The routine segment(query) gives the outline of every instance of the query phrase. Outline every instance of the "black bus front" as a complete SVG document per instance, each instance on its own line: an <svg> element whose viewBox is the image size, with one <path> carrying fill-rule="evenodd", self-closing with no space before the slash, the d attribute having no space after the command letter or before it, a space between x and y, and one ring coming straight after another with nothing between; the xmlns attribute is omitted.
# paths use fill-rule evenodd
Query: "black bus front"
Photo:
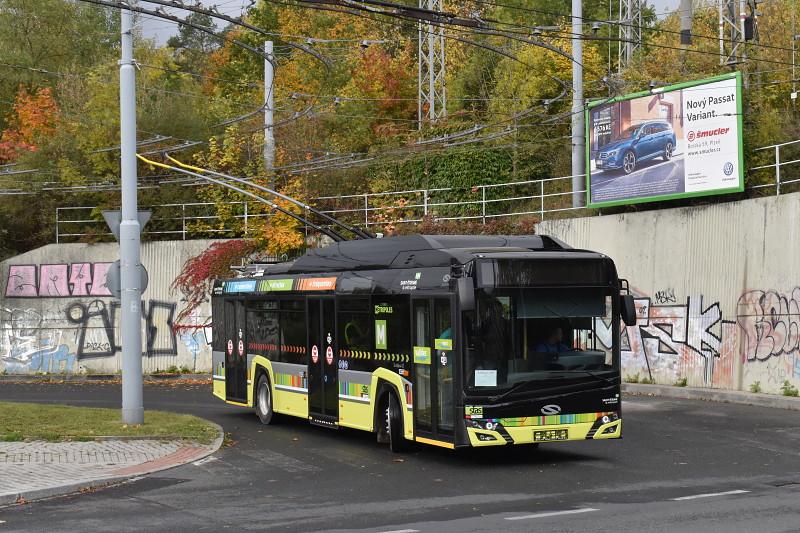
<svg viewBox="0 0 800 533"><path fill-rule="evenodd" d="M463 425L458 439L462 445L481 446L621 438L620 313L625 306L629 321L632 310L630 296L620 296L621 288L613 262L600 254L584 252L534 254L530 257L488 256L476 261L473 270L474 296L461 296L463 396Z"/></svg>

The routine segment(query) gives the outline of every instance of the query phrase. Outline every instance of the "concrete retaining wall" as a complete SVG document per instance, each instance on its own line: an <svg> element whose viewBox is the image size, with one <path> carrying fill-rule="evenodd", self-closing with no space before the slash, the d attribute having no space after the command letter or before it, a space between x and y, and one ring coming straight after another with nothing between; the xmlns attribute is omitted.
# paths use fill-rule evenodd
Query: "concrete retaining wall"
<svg viewBox="0 0 800 533"><path fill-rule="evenodd" d="M112 297L104 282L109 265L118 257L118 244L50 244L0 263L0 278L3 284L0 296L0 373L12 374L89 372L94 373L114 373L121 369L121 344L118 307L120 302ZM169 287L187 258L197 255L215 241L200 240L143 243L142 261L149 273L149 286L142 298L143 328L143 366L146 373L182 366L193 372L209 372L211 365L211 355L201 329L182 333L173 331L177 314L182 307L181 295L171 293ZM210 304L204 304L188 321L189 325L202 325L210 316Z"/></svg>
<svg viewBox="0 0 800 533"><path fill-rule="evenodd" d="M563 220L543 221L538 228L539 233L553 235L576 247L589 248L609 255L616 263L621 277L628 279L637 298L638 325L624 329L623 348L623 366L625 375L646 377L651 374L658 384L672 384L685 377L690 386L747 390L757 381L764 392L778 392L785 381L800 389L800 193L784 196L705 206Z"/></svg>

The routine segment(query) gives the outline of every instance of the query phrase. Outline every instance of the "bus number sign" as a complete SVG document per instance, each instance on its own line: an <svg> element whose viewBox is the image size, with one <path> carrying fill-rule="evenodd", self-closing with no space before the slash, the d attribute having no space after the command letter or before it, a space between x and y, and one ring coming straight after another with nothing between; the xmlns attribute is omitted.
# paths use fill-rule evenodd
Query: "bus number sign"
<svg viewBox="0 0 800 533"><path fill-rule="evenodd" d="M313 345L311 351L311 358L313 363L315 364L317 363L319 359L318 348L316 345Z"/></svg>

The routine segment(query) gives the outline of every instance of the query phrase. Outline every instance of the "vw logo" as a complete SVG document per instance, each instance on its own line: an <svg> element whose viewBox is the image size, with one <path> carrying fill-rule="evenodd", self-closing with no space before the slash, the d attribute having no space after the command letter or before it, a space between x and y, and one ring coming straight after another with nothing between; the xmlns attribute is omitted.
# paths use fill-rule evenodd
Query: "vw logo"
<svg viewBox="0 0 800 533"><path fill-rule="evenodd" d="M545 415L555 415L560 413L562 408L558 405L553 404L549 404L541 408L541 412Z"/></svg>
<svg viewBox="0 0 800 533"><path fill-rule="evenodd" d="M723 171L726 176L730 176L733 173L734 169L734 165L730 162L726 162L723 168Z"/></svg>

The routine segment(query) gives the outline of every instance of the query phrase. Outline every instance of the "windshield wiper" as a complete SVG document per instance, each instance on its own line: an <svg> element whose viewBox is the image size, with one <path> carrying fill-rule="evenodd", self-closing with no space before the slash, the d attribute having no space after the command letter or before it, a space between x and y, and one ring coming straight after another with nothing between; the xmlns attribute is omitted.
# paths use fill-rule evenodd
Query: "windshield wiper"
<svg viewBox="0 0 800 533"><path fill-rule="evenodd" d="M488 398L490 402L494 403L506 398L513 393L518 391L526 386L531 384L540 383L542 380L532 379L520 382L516 384L506 391L498 395L492 396ZM565 379L563 376L559 379Z"/></svg>
<svg viewBox="0 0 800 533"><path fill-rule="evenodd" d="M617 384L612 380L599 375L589 370L569 370L565 372L571 373L580 372L588 375L594 378L605 382L611 385Z"/></svg>

